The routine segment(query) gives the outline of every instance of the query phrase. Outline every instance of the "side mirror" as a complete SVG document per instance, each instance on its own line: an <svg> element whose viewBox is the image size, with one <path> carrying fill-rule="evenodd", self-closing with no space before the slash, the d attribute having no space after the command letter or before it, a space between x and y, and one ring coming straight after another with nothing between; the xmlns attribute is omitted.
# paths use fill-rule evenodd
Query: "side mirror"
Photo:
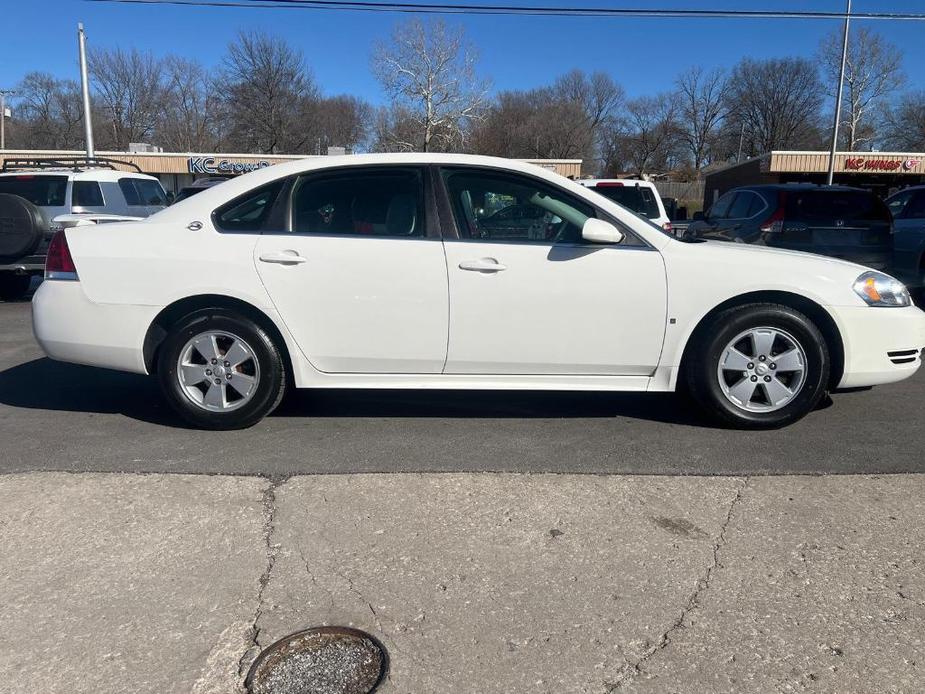
<svg viewBox="0 0 925 694"><path fill-rule="evenodd" d="M697 211L693 213L692 221L702 221L706 219L705 213L702 211Z"/></svg>
<svg viewBox="0 0 925 694"><path fill-rule="evenodd" d="M604 244L618 244L623 240L624 236L622 232L614 225L604 220L593 218L589 218L584 224L582 230L582 238L586 241L593 243Z"/></svg>

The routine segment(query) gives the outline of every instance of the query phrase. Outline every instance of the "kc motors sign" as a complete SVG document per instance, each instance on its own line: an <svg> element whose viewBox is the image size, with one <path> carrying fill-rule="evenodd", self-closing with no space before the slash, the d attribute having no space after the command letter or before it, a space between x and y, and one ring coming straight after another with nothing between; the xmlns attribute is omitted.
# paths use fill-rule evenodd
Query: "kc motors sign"
<svg viewBox="0 0 925 694"><path fill-rule="evenodd" d="M869 157L850 157L845 159L844 167L846 171L896 172L918 172L922 160L917 159L885 159Z"/></svg>

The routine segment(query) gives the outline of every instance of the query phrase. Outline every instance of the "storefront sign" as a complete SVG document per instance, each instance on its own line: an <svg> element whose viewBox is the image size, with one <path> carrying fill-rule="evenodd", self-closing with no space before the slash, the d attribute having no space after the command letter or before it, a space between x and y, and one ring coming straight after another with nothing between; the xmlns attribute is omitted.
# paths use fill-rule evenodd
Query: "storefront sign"
<svg viewBox="0 0 925 694"><path fill-rule="evenodd" d="M188 160L188 172L195 174L241 174L270 166L270 162L265 160L255 161L238 161L227 159L217 159L214 157L190 157Z"/></svg>
<svg viewBox="0 0 925 694"><path fill-rule="evenodd" d="M920 160L916 159L881 159L871 158L855 157L845 159L845 169L849 171L879 171L884 172L907 171L912 171L919 167Z"/></svg>

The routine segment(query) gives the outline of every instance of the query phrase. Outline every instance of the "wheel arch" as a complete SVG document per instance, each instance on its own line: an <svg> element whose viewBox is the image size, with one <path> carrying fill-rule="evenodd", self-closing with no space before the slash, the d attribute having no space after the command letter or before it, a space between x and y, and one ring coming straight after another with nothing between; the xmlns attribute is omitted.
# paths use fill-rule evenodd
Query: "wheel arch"
<svg viewBox="0 0 925 694"><path fill-rule="evenodd" d="M224 295L210 294L203 294L182 298L170 304L158 313L147 330L143 344L143 356L146 369L149 374L156 374L158 351L172 326L190 314L210 310L235 312L253 321L267 332L274 341L285 361L289 379L294 377L292 358L287 343L275 321L259 308L244 300Z"/></svg>
<svg viewBox="0 0 925 694"><path fill-rule="evenodd" d="M835 320L823 306L809 298L789 292L769 290L752 292L732 297L717 305L702 317L686 341L681 359L679 373L684 373L687 360L696 342L715 316L728 309L757 303L772 303L784 305L799 311L811 319L824 337L831 361L828 389L833 391L842 380L845 366L845 347L841 333Z"/></svg>

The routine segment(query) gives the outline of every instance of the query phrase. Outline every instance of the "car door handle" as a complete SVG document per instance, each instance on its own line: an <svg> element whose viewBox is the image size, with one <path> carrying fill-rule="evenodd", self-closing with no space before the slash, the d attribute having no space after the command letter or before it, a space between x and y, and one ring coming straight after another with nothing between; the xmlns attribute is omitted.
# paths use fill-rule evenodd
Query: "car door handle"
<svg viewBox="0 0 925 694"><path fill-rule="evenodd" d="M476 260L464 261L459 264L460 270L488 273L494 273L503 271L508 268L493 258L483 258Z"/></svg>
<svg viewBox="0 0 925 694"><path fill-rule="evenodd" d="M297 253L293 251L285 251L283 252L269 253L258 256L261 262L289 265L294 265L306 263L307 259L301 256Z"/></svg>

